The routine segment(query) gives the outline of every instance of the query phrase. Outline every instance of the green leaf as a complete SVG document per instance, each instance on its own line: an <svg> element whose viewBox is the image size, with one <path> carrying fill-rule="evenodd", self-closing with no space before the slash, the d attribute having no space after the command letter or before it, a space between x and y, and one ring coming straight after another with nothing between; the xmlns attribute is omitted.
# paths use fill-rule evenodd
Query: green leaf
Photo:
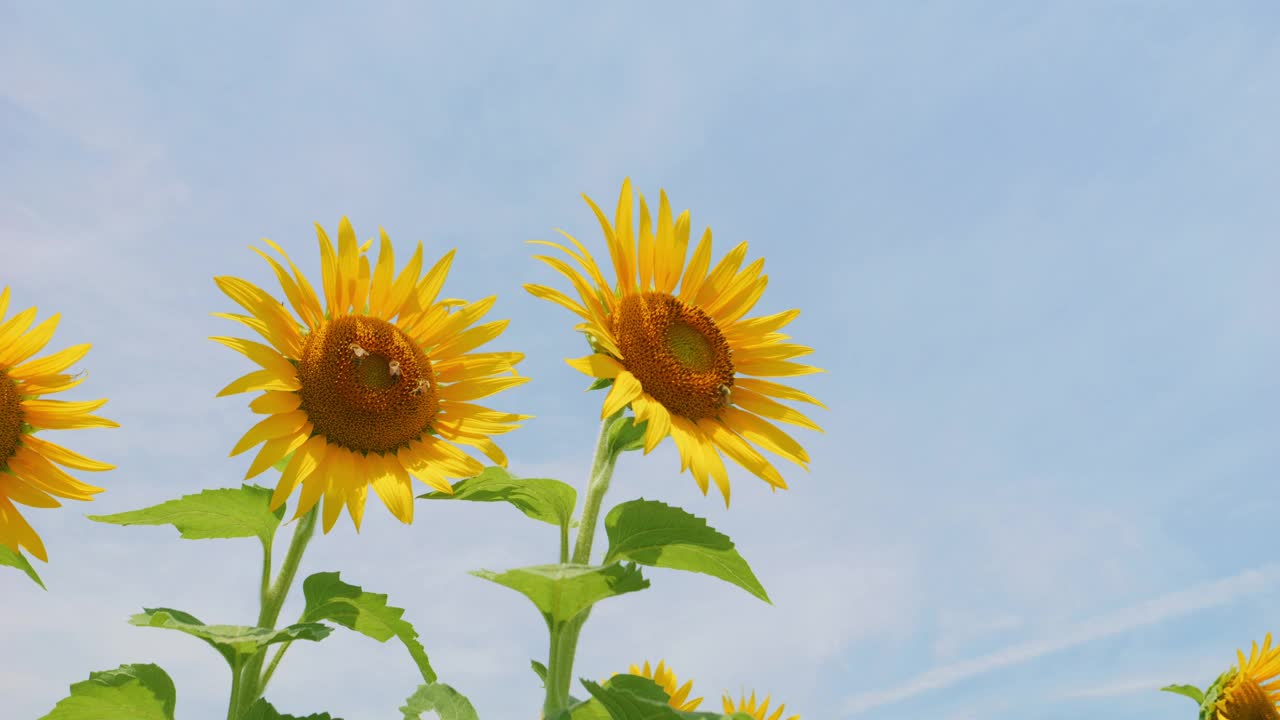
<svg viewBox="0 0 1280 720"><path fill-rule="evenodd" d="M433 491L418 497L422 499L437 500L464 500L486 502L508 502L529 517L554 525L568 527L576 504L576 491L573 487L555 479L533 478L518 478L502 468L494 466L483 469L482 473L474 477L462 480L453 485L453 495Z"/></svg>
<svg viewBox="0 0 1280 720"><path fill-rule="evenodd" d="M173 682L163 669L153 664L126 664L112 670L91 672L88 680L75 683L70 686L70 695L59 701L53 709L39 720L173 720L176 703L176 692Z"/></svg>
<svg viewBox="0 0 1280 720"><path fill-rule="evenodd" d="M530 599L540 611L551 628L570 620L597 602L606 598L644 589L650 586L634 563L625 565L615 563L604 567L574 564L533 566L496 573L485 570L472 571L472 574L518 591Z"/></svg>
<svg viewBox="0 0 1280 720"><path fill-rule="evenodd" d="M142 627L154 627L177 630L202 639L220 653L232 668L238 668L243 661L271 644L296 640L320 641L331 633L331 628L320 623L302 623L275 630L244 626L216 625L206 625L190 614L169 608L145 608L143 613L132 616L129 623Z"/></svg>
<svg viewBox="0 0 1280 720"><path fill-rule="evenodd" d="M360 587L342 582L339 572L324 572L311 575L304 582L303 587L306 603L300 622L312 622L328 620L382 642L394 636L399 638L408 650L427 684L435 683L437 677L431 666L425 649L418 638L418 633L408 621L402 619L404 609L387 605L387 595L367 592Z"/></svg>
<svg viewBox="0 0 1280 720"><path fill-rule="evenodd" d="M279 713L272 705L263 698L259 698L250 708L241 720L343 720L339 718L334 718L328 713L316 713L301 717Z"/></svg>
<svg viewBox="0 0 1280 720"><path fill-rule="evenodd" d="M407 699L406 705L400 708L405 720L420 720L423 712L433 712L441 720L478 720L478 716L474 708L467 698L446 684L433 683L420 686L414 694Z"/></svg>
<svg viewBox="0 0 1280 720"><path fill-rule="evenodd" d="M1213 720L1216 716L1216 704L1223 689L1235 676L1238 670L1233 667L1218 676L1215 680L1206 690L1200 707L1199 720Z"/></svg>
<svg viewBox="0 0 1280 720"><path fill-rule="evenodd" d="M544 687L546 682L548 670L544 664L535 660L531 660L531 666L533 670L538 676L542 682Z"/></svg>
<svg viewBox="0 0 1280 720"><path fill-rule="evenodd" d="M269 510L269 501L273 491L254 485L243 485L238 488L211 489L142 509L109 515L89 515L90 520L121 525L157 525L172 524L180 533L182 538L191 539L236 538L258 536L265 545L270 543L286 509L282 507L273 512Z"/></svg>
<svg viewBox="0 0 1280 720"><path fill-rule="evenodd" d="M614 378L596 378L587 389L586 392L599 390L611 387L614 383Z"/></svg>
<svg viewBox="0 0 1280 720"><path fill-rule="evenodd" d="M23 571L28 577L42 588L47 590L40 578L25 556L19 552L15 552L6 545L0 544L0 565L8 566L17 568Z"/></svg>
<svg viewBox="0 0 1280 720"><path fill-rule="evenodd" d="M1169 685L1160 689L1163 691L1185 696L1195 701L1198 705L1203 702L1205 693L1195 686L1187 684L1181 685Z"/></svg>
<svg viewBox="0 0 1280 720"><path fill-rule="evenodd" d="M730 539L707 525L705 520L680 509L661 502L641 499L620 504L611 510L604 521L610 544L604 563L627 560L650 566L704 573L737 585L765 602L770 602L766 592Z"/></svg>
<svg viewBox="0 0 1280 720"><path fill-rule="evenodd" d="M677 710L668 704L669 697L663 689L650 679L631 675L617 675L603 685L584 679L580 681L607 714L603 715L573 714L573 720L596 720L600 718L610 718L614 720L753 720L750 715L741 712L728 715L712 712L690 712ZM580 712L585 712L591 701L578 706Z"/></svg>

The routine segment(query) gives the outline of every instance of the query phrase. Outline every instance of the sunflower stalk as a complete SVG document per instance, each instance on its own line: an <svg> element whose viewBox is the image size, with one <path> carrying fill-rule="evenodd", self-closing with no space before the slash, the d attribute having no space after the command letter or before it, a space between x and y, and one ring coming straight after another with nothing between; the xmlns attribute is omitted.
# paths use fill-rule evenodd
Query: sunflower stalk
<svg viewBox="0 0 1280 720"><path fill-rule="evenodd" d="M624 420L623 411L619 410L602 421L598 436L582 514L579 519L578 532L570 561L575 564L589 564L598 517L622 448L613 441L613 425ZM544 718L553 718L557 712L567 708L576 648L581 629L589 614L590 608L563 626L551 628L550 646L547 669L546 694L543 711ZM564 556L562 543L562 562Z"/></svg>
<svg viewBox="0 0 1280 720"><path fill-rule="evenodd" d="M313 535L317 521L317 508L312 508L298 523L278 575L267 591L262 594L262 604L256 627L274 629L285 601L296 577L302 557ZM232 707L234 714L229 712L228 720L234 720L243 716L262 694L283 652L283 647L277 654L266 674L261 673L267 650L261 650L247 662L238 675L239 684L238 693L233 689ZM270 553L266 552L263 559L270 563ZM269 564L264 570L264 576L270 572Z"/></svg>

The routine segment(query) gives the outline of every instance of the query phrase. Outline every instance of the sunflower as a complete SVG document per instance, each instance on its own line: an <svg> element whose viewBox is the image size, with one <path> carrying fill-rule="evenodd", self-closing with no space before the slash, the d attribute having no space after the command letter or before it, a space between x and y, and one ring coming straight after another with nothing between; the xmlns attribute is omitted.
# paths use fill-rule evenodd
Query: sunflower
<svg viewBox="0 0 1280 720"><path fill-rule="evenodd" d="M398 275L394 275L394 252L384 230L376 264L372 269L366 253L372 241L360 246L346 217L340 221L337 250L317 223L325 304L279 245L263 240L287 263L289 270L265 251L252 248L270 264L296 317L278 300L246 280L217 276L216 285L250 315L214 314L240 322L259 333L269 345L233 337L210 338L245 355L262 368L231 382L218 396L261 390L249 408L265 416L234 445L232 457L262 443L246 474L246 481L287 458L270 504L275 510L301 485L295 519L311 510L323 496L323 529L328 533L345 505L358 531L370 485L394 516L410 524L414 513L411 476L444 493L452 492L447 478L476 476L484 466L457 446L470 446L504 467L507 459L490 436L508 432L530 416L498 412L470 402L527 382L514 368L524 355L513 352L470 352L501 334L509 322L504 320L475 325L493 306L495 296L472 303L438 298L455 252L446 253L424 276L422 243Z"/></svg>
<svg viewBox="0 0 1280 720"><path fill-rule="evenodd" d="M83 375L70 375L63 372L86 355L91 344L76 345L41 358L29 359L44 348L52 338L60 317L56 313L31 329L37 310L34 306L4 321L11 294L8 286L0 294L0 542L17 553L23 546L34 556L47 563L47 552L39 536L16 509L14 502L41 509L61 506L53 496L75 500L89 500L103 489L80 482L57 466L86 471L106 471L115 466L90 459L53 443L35 437L34 431L100 427L118 427L118 423L90 414L107 403L107 399L79 402L48 400L42 397L73 388L84 380Z"/></svg>
<svg viewBox="0 0 1280 720"><path fill-rule="evenodd" d="M780 720L785 712L785 704L780 705L775 709L774 713L766 718L770 703L770 697L766 696L758 706L754 690L749 699L744 695L736 704L728 694L723 696L723 706L725 714L732 714L736 712L745 713L758 720ZM792 715L785 720L800 720L800 715Z"/></svg>
<svg viewBox="0 0 1280 720"><path fill-rule="evenodd" d="M695 711L704 698L687 699L692 689L692 681L687 681L683 686L679 685L676 675L665 665L664 661L659 661L656 668L652 668L649 662L645 661L642 667L633 664L629 666L629 674L644 677L652 680L664 690L669 697L668 704L675 709L683 711Z"/></svg>
<svg viewBox="0 0 1280 720"><path fill-rule="evenodd" d="M612 385L602 407L602 419L628 406L645 426L644 451L651 452L667 435L673 438L681 458L681 471L688 469L705 495L711 478L729 503L730 487L722 453L775 488L788 487L780 473L753 445L763 448L807 469L809 458L801 444L765 418L822 431L811 419L776 399L823 405L808 394L766 378L806 375L820 370L791 360L813 352L809 347L783 342L790 337L778 332L799 314L798 309L750 319L745 317L762 295L768 280L761 258L743 267L748 243L740 243L711 268L712 236L708 227L686 265L690 226L688 210L674 220L666 194L661 192L656 231L643 195L639 199L639 233L633 230L633 195L629 179L623 185L613 225L591 199L583 195L602 227L618 282L609 284L586 247L567 233L559 231L578 251L554 242L531 241L563 251L580 265L581 271L558 257L536 256L571 281L579 300L547 286L527 284L526 291L570 309L584 321L574 328L585 333L594 353L567 361L574 369Z"/></svg>
<svg viewBox="0 0 1280 720"><path fill-rule="evenodd" d="M1211 720L1280 720L1280 646L1273 648L1271 635L1267 633L1261 651L1256 642L1252 644L1250 656L1246 659L1242 651L1237 651L1238 666L1222 680Z"/></svg>

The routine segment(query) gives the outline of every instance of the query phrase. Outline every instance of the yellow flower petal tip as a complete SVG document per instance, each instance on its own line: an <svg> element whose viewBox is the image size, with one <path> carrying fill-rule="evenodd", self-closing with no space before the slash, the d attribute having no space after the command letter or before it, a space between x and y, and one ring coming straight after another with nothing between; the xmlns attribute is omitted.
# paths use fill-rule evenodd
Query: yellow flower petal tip
<svg viewBox="0 0 1280 720"><path fill-rule="evenodd" d="M802 391L771 379L825 372L794 360L813 352L805 346L788 343L780 330L800 314L796 309L765 316L747 317L769 284L762 258L746 264L748 243L741 243L712 265L712 234L708 228L690 254L690 227L688 210L674 217L665 192L661 192L656 223L642 194L637 214L630 179L626 179L612 221L590 197L582 195L601 226L614 279L610 281L583 244L567 233L562 233L572 246L529 240L558 250L569 259L537 256L571 284L574 296L541 284L525 284L526 291L570 310L581 322L574 327L585 334L595 353L566 361L573 369L598 379L615 379L602 404L602 419L628 406L656 429L644 439L647 453L668 435L675 441L683 470L688 468L703 491L711 478L728 501L728 480L723 461L726 457L776 488L787 485L760 448L808 470L809 457L803 447L776 423L818 429L815 423L784 400L826 406Z"/></svg>
<svg viewBox="0 0 1280 720"><path fill-rule="evenodd" d="M85 373L68 373L68 368L86 355L92 345L86 343L39 356L52 339L60 316L56 314L32 327L38 311L33 306L7 318L11 291L7 286L0 293L0 543L18 554L24 551L44 562L49 559L43 541L16 507L55 508L62 504L55 498L87 501L105 489L79 481L64 469L94 472L112 470L116 466L94 460L45 439L42 431L98 427L117 428L119 423L92 414L108 401L65 401L45 398L81 384Z"/></svg>
<svg viewBox="0 0 1280 720"><path fill-rule="evenodd" d="M244 355L259 368L225 386L218 396L255 391L251 409L263 416L235 445L232 455L259 447L247 474L251 476L284 462L271 505L278 508L299 488L298 516L320 506L326 533L345 510L359 532L369 488L401 522L412 522L413 478L435 489L450 479L477 475L484 466L466 450L506 461L491 437L517 428L526 417L493 410L473 402L527 382L529 378L511 375L524 354L473 351L502 334L507 321L478 323L494 304L495 295L473 303L440 297L455 252L451 250L432 266L425 267L421 242L397 273L393 245L383 231L376 261L366 255L375 242L359 243L348 217L339 222L336 247L322 225L316 224L321 274L318 290L277 243L263 240L274 254L254 249L269 264L283 299L237 277L216 277L217 286L248 314L217 314L257 332L260 342L226 337L210 338Z"/></svg>

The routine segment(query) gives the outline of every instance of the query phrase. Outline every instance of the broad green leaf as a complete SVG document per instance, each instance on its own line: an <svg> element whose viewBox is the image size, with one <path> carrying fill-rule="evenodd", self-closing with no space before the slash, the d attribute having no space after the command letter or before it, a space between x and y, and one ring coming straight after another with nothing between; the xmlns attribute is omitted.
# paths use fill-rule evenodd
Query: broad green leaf
<svg viewBox="0 0 1280 720"><path fill-rule="evenodd" d="M243 720L343 720L339 718L334 718L328 713L315 713L303 717L279 713L269 702L260 697L250 708L248 712L243 716Z"/></svg>
<svg viewBox="0 0 1280 720"><path fill-rule="evenodd" d="M296 640L320 641L331 633L331 628L320 623L302 623L275 630L244 626L216 625L206 625L190 614L177 610L165 608L145 608L143 613L132 616L129 623L142 627L154 627L178 630L204 640L222 655L233 668L238 668L243 661L268 645Z"/></svg>
<svg viewBox="0 0 1280 720"><path fill-rule="evenodd" d="M580 681L608 714L603 716L583 715L581 720L594 720L598 717L606 717L615 720L753 720L750 715L741 712L728 715L712 712L690 712L677 710L669 705L667 693L650 679L632 675L618 675L603 685L584 679ZM579 716L575 714L572 720L580 720ZM589 702L580 706L585 710Z"/></svg>
<svg viewBox="0 0 1280 720"><path fill-rule="evenodd" d="M467 698L446 684L433 683L420 686L414 694L407 699L406 705L400 708L405 720L420 720L423 712L432 712L441 720L478 720L478 716L474 708Z"/></svg>
<svg viewBox="0 0 1280 720"><path fill-rule="evenodd" d="M573 564L532 566L499 573L484 570L472 571L472 574L518 591L530 599L543 615L550 628L568 621L597 602L606 598L648 588L649 583L634 564L622 565L617 563L606 566L577 565Z"/></svg>
<svg viewBox="0 0 1280 720"><path fill-rule="evenodd" d="M542 663L535 660L531 660L531 666L533 670L539 677L545 687L548 671L546 666Z"/></svg>
<svg viewBox="0 0 1280 720"><path fill-rule="evenodd" d="M418 638L418 634L410 623L402 619L404 609L387 605L387 595L367 592L360 587L342 582L337 571L312 574L304 582L303 587L306 603L300 622L313 622L328 620L382 642L394 636L402 641L428 684L434 683L437 678L431 666L425 649Z"/></svg>
<svg viewBox="0 0 1280 720"><path fill-rule="evenodd" d="M53 710L38 720L173 720L176 703L176 691L172 680L159 666L152 664L126 664L112 670L91 672L88 680L75 683L70 686L70 695L59 701Z"/></svg>
<svg viewBox="0 0 1280 720"><path fill-rule="evenodd" d="M254 485L243 485L238 488L223 488L206 490L200 493L186 496L146 508L109 515L89 515L90 520L121 525L158 525L171 524L179 531L182 538L199 539L259 537L265 545L270 543L286 509L282 507L273 512L269 510L269 501L273 491Z"/></svg>
<svg viewBox="0 0 1280 720"><path fill-rule="evenodd" d="M604 521L610 544L604 563L627 560L650 566L704 573L737 585L765 602L770 602L766 592L730 539L707 525L705 520L680 509L661 502L641 499L620 504L610 511Z"/></svg>
<svg viewBox="0 0 1280 720"><path fill-rule="evenodd" d="M1187 684L1182 685L1171 685L1161 688L1161 691L1169 692L1187 697L1195 701L1198 705L1203 702L1205 693L1195 686Z"/></svg>
<svg viewBox="0 0 1280 720"><path fill-rule="evenodd" d="M482 474L454 483L452 496L438 491L418 496L422 499L437 500L464 500L486 502L508 502L529 517L554 525L567 526L571 519L576 503L576 491L573 487L555 479L533 478L518 478L502 468L494 466L483 469Z"/></svg>
<svg viewBox="0 0 1280 720"><path fill-rule="evenodd" d="M6 545L0 544L0 565L8 566L17 568L23 571L28 577L42 588L47 590L40 578L25 556L19 552L15 552Z"/></svg>

